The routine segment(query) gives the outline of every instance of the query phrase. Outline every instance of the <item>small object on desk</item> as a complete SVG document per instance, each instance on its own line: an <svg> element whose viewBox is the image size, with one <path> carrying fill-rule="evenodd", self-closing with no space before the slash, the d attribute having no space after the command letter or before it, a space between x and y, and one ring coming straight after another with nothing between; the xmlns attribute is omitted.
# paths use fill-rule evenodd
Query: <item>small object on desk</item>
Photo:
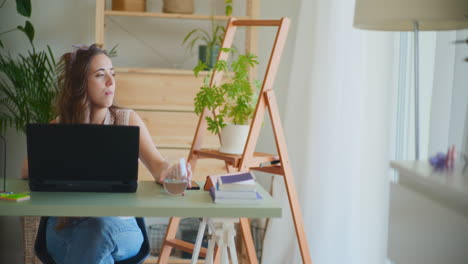
<svg viewBox="0 0 468 264"><path fill-rule="evenodd" d="M452 146L448 148L447 155L446 163L446 167L453 167L455 159L455 145L452 145Z"/></svg>
<svg viewBox="0 0 468 264"><path fill-rule="evenodd" d="M30 200L30 196L28 192L22 193L14 193L11 192L7 193L0 193L0 200L4 200L11 201L19 202L23 201Z"/></svg>
<svg viewBox="0 0 468 264"><path fill-rule="evenodd" d="M201 187L197 184L198 183L192 180L191 183L191 187L189 188L187 187L188 190L199 190L200 188Z"/></svg>
<svg viewBox="0 0 468 264"><path fill-rule="evenodd" d="M241 172L243 173L239 173L231 174L221 175L218 177L217 188L219 190L252 190L256 189L256 185L255 178L252 172Z"/></svg>
<svg viewBox="0 0 468 264"><path fill-rule="evenodd" d="M217 198L228 199L257 199L257 192L255 189L249 190L232 190L228 191L222 190L217 190L216 188L212 187L211 186L210 190L213 189Z"/></svg>
<svg viewBox="0 0 468 264"><path fill-rule="evenodd" d="M453 168L456 157L455 154L455 147L454 145L450 147L449 147L447 151L447 153L444 153L440 152L433 156L429 158L429 161L433 168L437 170L448 168Z"/></svg>
<svg viewBox="0 0 468 264"><path fill-rule="evenodd" d="M429 161L433 168L436 169L441 169L445 168L446 165L446 161L447 157L445 153L440 152L435 155L431 157L430 157Z"/></svg>
<svg viewBox="0 0 468 264"><path fill-rule="evenodd" d="M239 172L235 173L228 173L208 176L205 184L205 188L209 188L210 195L214 203L225 204L248 203L248 204L255 203L262 199L262 196L257 191L257 186L254 175L250 172Z"/></svg>
<svg viewBox="0 0 468 264"><path fill-rule="evenodd" d="M210 190L210 195L214 203L221 204L236 204L240 203L245 204L253 204L258 202L262 200L263 198L259 193L255 191L255 198L251 198L233 197L222 197L217 190L213 187L211 187Z"/></svg>
<svg viewBox="0 0 468 264"><path fill-rule="evenodd" d="M163 184L164 188L168 194L175 195L184 195L184 193L188 185L186 165L185 159L183 158L182 157L177 165L178 166L173 168L171 172L167 178L163 180Z"/></svg>
<svg viewBox="0 0 468 264"><path fill-rule="evenodd" d="M248 186L247 187L243 186L246 188L239 188L242 189L254 189L255 187L255 179L252 173L253 172L235 172L233 173L226 173L209 175L206 177L206 181L204 187L204 191L209 191L211 187L215 187L220 184L218 182L220 177L225 177L223 176L232 177L231 181L238 181L236 182L242 181L244 185ZM229 183L230 186L234 183ZM246 185L254 185L249 187L249 186ZM226 186L222 187L226 189ZM243 175L247 174L247 176ZM241 184L236 184L239 185Z"/></svg>
<svg viewBox="0 0 468 264"><path fill-rule="evenodd" d="M209 191L211 187L215 187L218 180L218 175L208 175L206 178L206 180L204 186L204 191Z"/></svg>
<svg viewBox="0 0 468 264"><path fill-rule="evenodd" d="M187 190L199 190L200 188L200 187L197 182L192 180L191 182L191 186L189 189L187 186ZM163 182L155 181L155 183L161 186L163 186Z"/></svg>
<svg viewBox="0 0 468 264"><path fill-rule="evenodd" d="M261 168L268 166L275 165L280 163L280 160L275 160L268 162L260 163L259 166Z"/></svg>
<svg viewBox="0 0 468 264"><path fill-rule="evenodd" d="M178 195L183 194L187 186L187 181L185 180L165 179L163 182L164 189L165 189L168 194L174 195Z"/></svg>

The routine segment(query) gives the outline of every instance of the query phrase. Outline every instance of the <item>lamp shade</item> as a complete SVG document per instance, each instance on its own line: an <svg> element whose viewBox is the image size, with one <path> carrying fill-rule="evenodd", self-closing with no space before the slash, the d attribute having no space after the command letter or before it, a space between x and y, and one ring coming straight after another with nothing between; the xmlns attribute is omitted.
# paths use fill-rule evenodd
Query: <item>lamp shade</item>
<svg viewBox="0 0 468 264"><path fill-rule="evenodd" d="M354 27L363 29L391 31L413 31L413 21L419 22L419 30L452 30L468 28L468 0L356 0L354 22Z"/></svg>

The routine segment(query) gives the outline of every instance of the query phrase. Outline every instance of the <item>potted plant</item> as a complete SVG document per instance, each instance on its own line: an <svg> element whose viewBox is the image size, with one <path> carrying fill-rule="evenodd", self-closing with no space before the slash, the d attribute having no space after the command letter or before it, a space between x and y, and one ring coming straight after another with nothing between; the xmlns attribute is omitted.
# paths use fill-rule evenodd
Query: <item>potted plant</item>
<svg viewBox="0 0 468 264"><path fill-rule="evenodd" d="M202 61L206 66L204 70L208 70L212 68L216 61L223 39L225 32L225 27L215 22L212 15L211 22L211 32L201 28L194 29L187 34L183 40L182 44L185 45L188 50L193 53L193 51L195 44L200 42L202 44L198 46L198 59ZM231 16L233 11L232 4L232 0L225 0L225 16Z"/></svg>
<svg viewBox="0 0 468 264"><path fill-rule="evenodd" d="M229 62L224 60L217 61L204 79L204 83L194 100L195 113L200 115L205 108L211 111L217 111L217 115L214 117L207 116L208 130L213 133L221 135L221 145L220 152L232 154L242 154L249 130L249 124L254 112L257 100L257 92L262 84L256 80L253 81L249 80L249 70L253 67L258 64L257 56L250 54L239 54L236 59ZM209 82L214 71L222 71L227 75L226 82L218 86L210 86ZM198 65L194 68L194 73L197 78L199 72L205 69L206 65L200 61ZM233 53L233 49L225 49L221 52L229 52Z"/></svg>
<svg viewBox="0 0 468 264"><path fill-rule="evenodd" d="M216 61L219 51L220 46L221 46L225 31L224 27L218 24L213 20L211 20L211 32L201 28L194 29L188 33L184 39L182 44L185 45L188 50L193 53L193 50L196 43L200 42L203 43L198 46L198 60L203 62L206 66L204 70L208 70L212 68Z"/></svg>

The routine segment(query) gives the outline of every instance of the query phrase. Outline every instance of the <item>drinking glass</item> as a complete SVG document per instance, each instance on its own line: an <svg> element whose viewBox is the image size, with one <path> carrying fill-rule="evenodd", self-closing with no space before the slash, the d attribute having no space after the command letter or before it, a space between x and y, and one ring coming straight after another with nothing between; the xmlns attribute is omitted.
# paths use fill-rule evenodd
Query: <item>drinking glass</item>
<svg viewBox="0 0 468 264"><path fill-rule="evenodd" d="M175 164L170 167L165 179L163 180L163 184L164 188L168 194L175 195L179 195L182 194L183 196L188 184L188 175L186 167L186 162L184 158L181 158L178 163Z"/></svg>

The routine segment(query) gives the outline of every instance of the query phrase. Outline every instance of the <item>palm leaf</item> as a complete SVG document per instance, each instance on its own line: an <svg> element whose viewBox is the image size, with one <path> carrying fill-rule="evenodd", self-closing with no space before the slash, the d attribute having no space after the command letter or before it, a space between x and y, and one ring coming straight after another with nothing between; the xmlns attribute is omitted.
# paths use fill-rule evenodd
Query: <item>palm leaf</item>
<svg viewBox="0 0 468 264"><path fill-rule="evenodd" d="M53 102L58 91L57 84L57 67L52 53L49 46L46 51L37 52L34 48L25 55L19 55L16 59L9 55L0 55L0 73L5 77L0 80L0 108L2 111L0 114L0 132L4 133L7 128L13 127L18 131L25 132L26 123L46 123L54 118Z"/></svg>

